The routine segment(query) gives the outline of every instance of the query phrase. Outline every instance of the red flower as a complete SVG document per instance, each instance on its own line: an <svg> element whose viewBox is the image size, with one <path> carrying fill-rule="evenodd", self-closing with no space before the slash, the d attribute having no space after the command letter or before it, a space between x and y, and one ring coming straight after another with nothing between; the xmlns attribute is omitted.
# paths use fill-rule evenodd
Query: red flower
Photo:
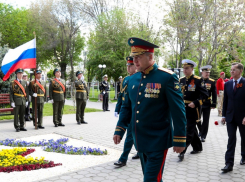
<svg viewBox="0 0 245 182"><path fill-rule="evenodd" d="M219 125L218 121L215 121L214 123L215 125Z"/></svg>

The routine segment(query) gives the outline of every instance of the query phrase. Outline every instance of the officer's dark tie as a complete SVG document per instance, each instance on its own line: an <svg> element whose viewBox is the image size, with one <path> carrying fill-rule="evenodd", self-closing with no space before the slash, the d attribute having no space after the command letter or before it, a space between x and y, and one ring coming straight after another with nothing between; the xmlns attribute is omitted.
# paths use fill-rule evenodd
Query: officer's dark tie
<svg viewBox="0 0 245 182"><path fill-rule="evenodd" d="M20 85L21 84L21 80L19 80Z"/></svg>
<svg viewBox="0 0 245 182"><path fill-rule="evenodd" d="M236 92L237 86L237 80L235 80L235 85L233 89L234 92Z"/></svg>

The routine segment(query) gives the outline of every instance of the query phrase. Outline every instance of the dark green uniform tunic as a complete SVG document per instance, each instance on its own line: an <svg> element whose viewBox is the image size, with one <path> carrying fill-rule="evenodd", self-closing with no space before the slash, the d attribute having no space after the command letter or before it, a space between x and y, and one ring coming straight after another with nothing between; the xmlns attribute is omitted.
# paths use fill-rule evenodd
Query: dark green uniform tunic
<svg viewBox="0 0 245 182"><path fill-rule="evenodd" d="M89 96L89 91L87 85L84 81L80 80L76 80L75 82L76 92L76 119L78 123L84 122L84 111L86 106L86 102Z"/></svg>
<svg viewBox="0 0 245 182"><path fill-rule="evenodd" d="M65 100L66 96L66 91L64 92L61 86L58 82L53 79L50 84L49 89L49 94L50 100L52 100L54 101L53 106L53 122L56 126L57 123L57 125L62 123L62 114ZM64 86L66 90L66 87L65 80L61 79L59 80Z"/></svg>
<svg viewBox="0 0 245 182"><path fill-rule="evenodd" d="M25 98L24 94L21 89L18 85L18 84L13 81L11 82L10 87L10 100L11 104L13 102L15 103L14 112L14 125L15 129L17 129L24 128L24 124L25 124L24 120L25 114L26 102L29 101L29 90L27 84L27 82L23 80L21 80L21 84L25 90L26 96Z"/></svg>
<svg viewBox="0 0 245 182"><path fill-rule="evenodd" d="M128 156L132 148L133 144L132 128L130 124L129 125L127 129L127 133L126 138L124 144L123 152L118 160L124 163L126 163L128 159ZM124 101L125 103L125 97L128 81L130 77L128 76L124 78L121 85L120 92L118 97L118 101L116 105L115 112L121 113L120 112L121 107L123 103Z"/></svg>
<svg viewBox="0 0 245 182"><path fill-rule="evenodd" d="M163 68L158 68L157 64L154 64L143 72L139 72L129 77L128 84L125 95L125 102L123 103L120 111L119 120L116 128L115 135L123 136L128 125L131 124L134 143L137 151L139 152L145 181L161 181L161 176L163 169L167 151L167 149L173 146L185 147L186 137L186 125L185 108L181 91L179 87L179 81L175 73Z"/></svg>
<svg viewBox="0 0 245 182"><path fill-rule="evenodd" d="M45 102L47 97L46 86L46 82L44 81L39 81L39 82L43 87L45 90L45 94L43 91L35 82L35 80L31 81L31 82L29 86L30 88L30 95L32 96L32 100L33 116L33 123L35 127L35 97L33 97L33 93L37 93L37 99L36 97L37 103L37 120L38 126L43 126L43 112L44 102Z"/></svg>

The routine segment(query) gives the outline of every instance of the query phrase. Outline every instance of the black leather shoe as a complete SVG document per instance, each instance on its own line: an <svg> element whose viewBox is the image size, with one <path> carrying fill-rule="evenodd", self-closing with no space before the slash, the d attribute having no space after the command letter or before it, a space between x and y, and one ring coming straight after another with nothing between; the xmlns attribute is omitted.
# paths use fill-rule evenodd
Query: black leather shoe
<svg viewBox="0 0 245 182"><path fill-rule="evenodd" d="M78 125L81 125L81 122L77 122Z"/></svg>
<svg viewBox="0 0 245 182"><path fill-rule="evenodd" d="M205 142L205 139L203 138L201 138L201 142Z"/></svg>
<svg viewBox="0 0 245 182"><path fill-rule="evenodd" d="M59 124L57 125L59 126L66 126L62 123L61 123Z"/></svg>
<svg viewBox="0 0 245 182"><path fill-rule="evenodd" d="M139 159L140 158L138 154L138 153L131 158L133 159Z"/></svg>
<svg viewBox="0 0 245 182"><path fill-rule="evenodd" d="M58 127L58 124L55 124L55 127Z"/></svg>
<svg viewBox="0 0 245 182"><path fill-rule="evenodd" d="M24 128L20 128L20 131L26 131L28 130Z"/></svg>
<svg viewBox="0 0 245 182"><path fill-rule="evenodd" d="M197 154L201 152L202 151L196 151L194 150L189 153L191 154Z"/></svg>
<svg viewBox="0 0 245 182"><path fill-rule="evenodd" d="M82 124L88 124L88 123L84 121L82 122L80 123Z"/></svg>
<svg viewBox="0 0 245 182"><path fill-rule="evenodd" d="M39 129L44 129L46 128L42 126L38 126Z"/></svg>
<svg viewBox="0 0 245 182"><path fill-rule="evenodd" d="M240 165L244 165L245 163L245 159L243 157L240 162Z"/></svg>
<svg viewBox="0 0 245 182"><path fill-rule="evenodd" d="M16 129L16 132L20 132L20 129Z"/></svg>
<svg viewBox="0 0 245 182"><path fill-rule="evenodd" d="M233 170L233 166L232 166L229 164L228 164L222 169L221 170L225 173L226 173Z"/></svg>
<svg viewBox="0 0 245 182"><path fill-rule="evenodd" d="M179 157L179 162L183 161L184 157L184 154L179 154L178 159Z"/></svg>
<svg viewBox="0 0 245 182"><path fill-rule="evenodd" d="M126 165L126 163L119 161L117 162L115 162L114 165L118 167L122 167Z"/></svg>
<svg viewBox="0 0 245 182"><path fill-rule="evenodd" d="M105 111L109 111L111 110L107 110Z"/></svg>

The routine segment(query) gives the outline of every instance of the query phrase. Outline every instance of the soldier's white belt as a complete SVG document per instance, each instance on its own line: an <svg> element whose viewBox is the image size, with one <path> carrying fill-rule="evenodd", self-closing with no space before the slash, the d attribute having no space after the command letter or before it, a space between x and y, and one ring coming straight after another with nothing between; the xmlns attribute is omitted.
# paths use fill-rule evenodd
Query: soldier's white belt
<svg viewBox="0 0 245 182"><path fill-rule="evenodd" d="M37 94L37 96L41 97L45 95L43 94Z"/></svg>
<svg viewBox="0 0 245 182"><path fill-rule="evenodd" d="M86 92L86 90L76 90L76 92Z"/></svg>
<svg viewBox="0 0 245 182"><path fill-rule="evenodd" d="M24 97L24 95L20 94L14 93L14 95L22 97Z"/></svg>
<svg viewBox="0 0 245 182"><path fill-rule="evenodd" d="M61 91L59 91L53 90L53 92L57 93L61 93L60 94L65 92Z"/></svg>

